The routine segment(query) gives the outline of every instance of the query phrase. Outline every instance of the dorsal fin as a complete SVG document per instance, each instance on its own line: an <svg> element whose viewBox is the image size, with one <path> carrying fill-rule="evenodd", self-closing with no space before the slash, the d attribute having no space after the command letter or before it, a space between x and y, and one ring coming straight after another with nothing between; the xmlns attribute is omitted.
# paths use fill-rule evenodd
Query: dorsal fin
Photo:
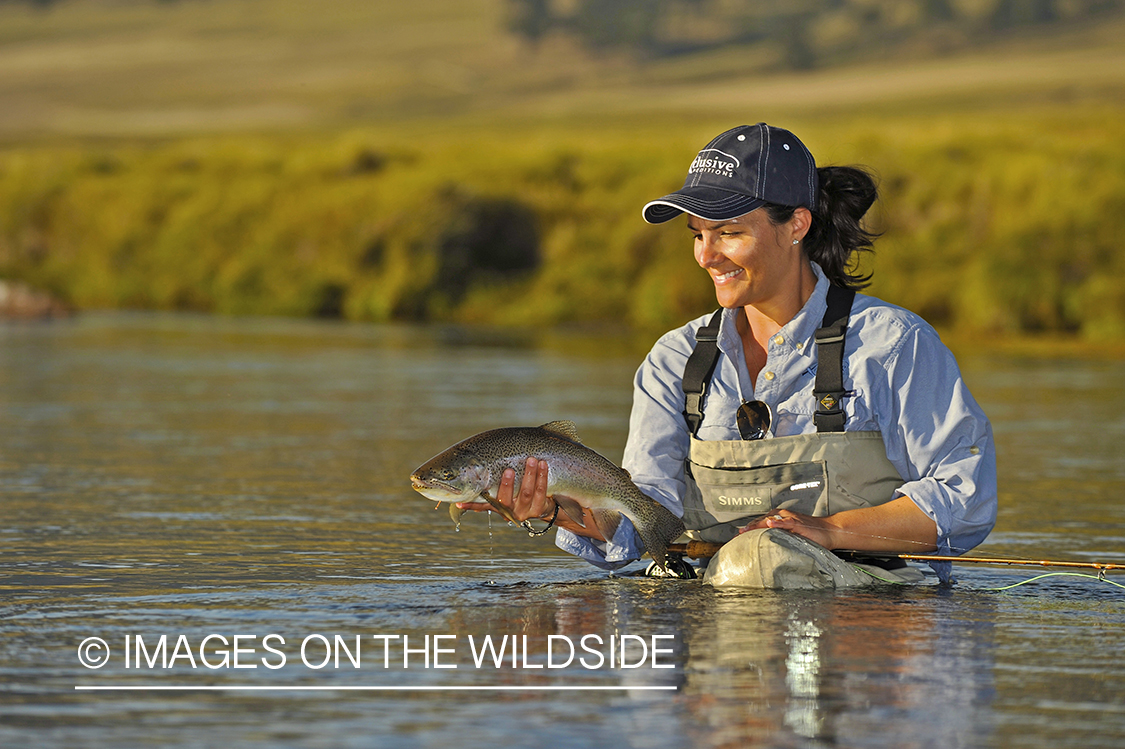
<svg viewBox="0 0 1125 749"><path fill-rule="evenodd" d="M576 425L571 421L567 420L551 421L540 426L540 428L557 434L577 443L581 444L581 440L578 435Z"/></svg>

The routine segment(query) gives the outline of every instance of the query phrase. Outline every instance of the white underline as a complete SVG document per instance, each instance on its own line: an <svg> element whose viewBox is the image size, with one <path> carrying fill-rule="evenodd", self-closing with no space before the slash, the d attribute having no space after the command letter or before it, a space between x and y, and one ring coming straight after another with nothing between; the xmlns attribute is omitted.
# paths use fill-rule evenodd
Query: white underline
<svg viewBox="0 0 1125 749"><path fill-rule="evenodd" d="M133 686L99 685L75 685L75 691L278 691L659 691L678 691L678 686L570 686L564 685L556 686L472 685L458 686L453 685L441 686L268 686L242 685L137 685Z"/></svg>

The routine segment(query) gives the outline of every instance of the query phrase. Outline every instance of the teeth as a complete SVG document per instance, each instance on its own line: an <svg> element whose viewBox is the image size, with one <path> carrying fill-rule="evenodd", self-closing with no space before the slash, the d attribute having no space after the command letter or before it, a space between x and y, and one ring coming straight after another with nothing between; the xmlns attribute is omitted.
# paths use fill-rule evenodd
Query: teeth
<svg viewBox="0 0 1125 749"><path fill-rule="evenodd" d="M724 281L737 275L742 272L741 268L729 272L715 276L716 280Z"/></svg>

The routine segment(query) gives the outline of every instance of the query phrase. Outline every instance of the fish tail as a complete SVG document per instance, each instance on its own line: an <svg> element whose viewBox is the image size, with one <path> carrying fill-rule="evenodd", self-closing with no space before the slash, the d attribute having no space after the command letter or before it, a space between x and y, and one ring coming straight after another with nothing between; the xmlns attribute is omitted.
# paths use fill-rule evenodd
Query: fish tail
<svg viewBox="0 0 1125 749"><path fill-rule="evenodd" d="M667 570L668 545L683 532L683 522L666 510L668 518L661 518L662 522L650 524L646 523L635 523L636 529L648 554L660 568Z"/></svg>

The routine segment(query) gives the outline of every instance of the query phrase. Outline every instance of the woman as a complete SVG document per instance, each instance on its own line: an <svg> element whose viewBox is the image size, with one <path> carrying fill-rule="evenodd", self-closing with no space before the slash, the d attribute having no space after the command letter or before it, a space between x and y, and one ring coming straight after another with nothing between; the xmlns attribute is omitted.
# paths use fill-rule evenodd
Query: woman
<svg viewBox="0 0 1125 749"><path fill-rule="evenodd" d="M791 132L761 124L730 129L710 142L692 162L683 188L644 206L645 220L659 224L686 213L698 264L711 275L721 310L662 336L638 371L624 464L640 488L683 518L691 536L727 544L709 567L707 579L773 587L804 586L801 575L851 585L832 551L960 554L979 544L991 530L996 516L996 468L990 423L964 385L955 360L929 325L914 313L855 292L869 279L849 270L874 239L859 223L877 196L874 181L863 170L847 167L816 168L812 155ZM627 521L612 539L602 539L591 521L584 528L558 513L558 546L609 569L640 557L640 548ZM556 514L546 491L547 465L532 458L518 493L512 475L506 475L499 496L518 518L549 518ZM949 564L935 565L945 579Z"/></svg>

